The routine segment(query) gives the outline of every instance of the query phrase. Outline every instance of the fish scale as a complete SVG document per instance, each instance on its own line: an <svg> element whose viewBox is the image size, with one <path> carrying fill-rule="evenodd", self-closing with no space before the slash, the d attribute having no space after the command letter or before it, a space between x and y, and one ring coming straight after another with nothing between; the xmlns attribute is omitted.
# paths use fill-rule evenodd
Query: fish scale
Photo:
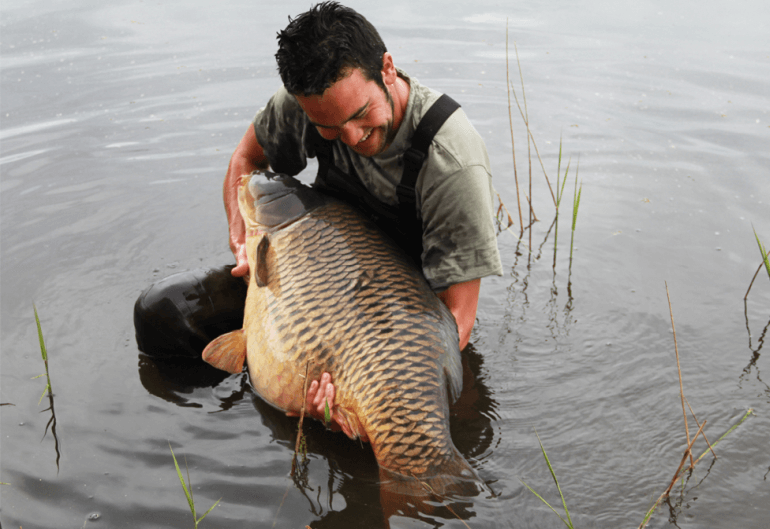
<svg viewBox="0 0 770 529"><path fill-rule="evenodd" d="M246 242L251 273L244 318L242 333L209 345L203 357L217 366L215 357L244 342L251 383L262 399L285 411L298 413L302 407L305 370L312 381L329 372L336 390L334 413L349 435L369 439L380 467L396 479L416 478L437 492L456 482L479 478L454 447L449 434L449 401L458 398L462 382L457 327L453 316L430 288L422 275L403 251L351 206L324 196L285 176L286 195L270 195L277 187L274 179L264 197L250 178L265 179L264 175L245 176L239 191L240 209L249 235ZM283 211L294 211L306 209L298 218L281 218ZM287 196L295 201L285 208L278 202ZM261 225L259 218L275 220L273 225Z"/></svg>

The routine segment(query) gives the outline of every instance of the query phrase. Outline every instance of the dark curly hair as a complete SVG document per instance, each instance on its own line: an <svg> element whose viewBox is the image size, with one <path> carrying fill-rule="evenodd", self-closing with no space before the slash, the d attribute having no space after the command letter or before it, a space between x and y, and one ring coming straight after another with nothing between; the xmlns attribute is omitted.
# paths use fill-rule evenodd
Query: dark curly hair
<svg viewBox="0 0 770 529"><path fill-rule="evenodd" d="M280 76L289 93L303 96L320 95L334 83L347 75L348 68L360 68L366 79L374 81L385 91L381 73L383 56L387 50L376 29L359 13L334 1L327 1L317 5L293 19L289 18L289 23L285 30L278 32L277 38L279 47L276 57Z"/></svg>

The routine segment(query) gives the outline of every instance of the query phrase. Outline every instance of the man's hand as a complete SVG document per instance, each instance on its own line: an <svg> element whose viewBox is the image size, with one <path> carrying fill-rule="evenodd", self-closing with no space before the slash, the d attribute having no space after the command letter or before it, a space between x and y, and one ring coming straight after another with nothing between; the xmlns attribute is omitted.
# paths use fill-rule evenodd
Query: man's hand
<svg viewBox="0 0 770 529"><path fill-rule="evenodd" d="M331 381L331 376L328 372L324 372L319 380L312 381L308 387L305 407L305 413L313 418L323 422L332 430L337 431L342 429L340 425L336 421L334 410L335 388ZM325 412L328 405L329 413L329 422L326 421ZM287 416L298 416L299 414L295 412L288 412Z"/></svg>
<svg viewBox="0 0 770 529"><path fill-rule="evenodd" d="M321 377L320 381L312 381L308 389L306 403L306 411L313 417L326 423L332 423L334 420L334 408L335 388L331 381L331 375L325 371ZM327 421L326 413L327 405L329 412L329 420Z"/></svg>
<svg viewBox="0 0 770 529"><path fill-rule="evenodd" d="M242 277L247 275L249 271L249 267L245 243L233 243L230 245L234 248L233 252L236 259L236 266L231 270L231 274L235 277Z"/></svg>
<svg viewBox="0 0 770 529"><path fill-rule="evenodd" d="M251 173L256 169L266 169L268 165L268 160L256 137L253 126L249 126L231 158L227 173L224 181L223 190L224 203L227 216L230 234L230 247L236 260L236 265L231 272L234 277L244 277L249 271L245 242L245 226L238 207L238 189L240 185L242 175Z"/></svg>
<svg viewBox="0 0 770 529"><path fill-rule="evenodd" d="M475 323L480 287L480 279L476 279L470 281L452 285L444 291L437 295L447 306L454 316L458 327L460 350L464 349L467 345L469 341L472 329Z"/></svg>

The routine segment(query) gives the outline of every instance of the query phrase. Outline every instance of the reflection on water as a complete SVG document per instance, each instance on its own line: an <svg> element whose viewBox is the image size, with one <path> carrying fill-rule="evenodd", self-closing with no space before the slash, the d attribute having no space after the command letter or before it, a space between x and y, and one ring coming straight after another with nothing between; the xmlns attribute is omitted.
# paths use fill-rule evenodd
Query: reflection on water
<svg viewBox="0 0 770 529"><path fill-rule="evenodd" d="M718 461L698 464L681 491L653 519L651 527L765 527L761 510L770 464L768 450L770 390L764 379L770 298L767 278L758 276L745 307L741 301L758 264L752 226L768 241L770 85L764 2L750 0L729 7L710 1L692 6L648 0L629 5L600 2L510 5L488 1L367 4L351 1L381 32L398 65L425 84L457 98L487 144L496 188L508 206L515 204L505 73L505 23L520 52L530 125L550 178L558 165L559 137L564 159L580 157L580 180L584 185L571 268L569 264L570 188L562 202L556 252L553 201L541 176L534 170L531 197L539 219L521 243L507 231L498 237L506 276L484 280L472 346L465 354L466 391L452 411L452 434L457 446L494 490L496 498L476 497L467 509L470 527L550 527L560 523L552 512L520 485L520 478L558 505L558 497L534 434L536 428L554 465L576 527L618 527L641 522L650 500L664 490L685 446L676 367L664 283L671 287L685 391L711 439L720 437L752 407L758 411L718 445ZM190 518L168 450L169 440L187 456L200 505L223 499L203 523L213 527L375 527L382 523L377 468L369 448L308 423L308 465L298 485L289 476L297 422L261 402L243 377L227 377L199 363L152 360L137 353L132 326L132 304L144 287L173 272L231 263L220 187L229 157L255 111L279 85L274 62L275 32L307 3L203 2L9 2L2 4L0 52L0 293L0 391L2 430L0 523L11 528L90 527L89 514L98 512L103 526L180 527ZM39 400L37 336L27 310L32 299L45 311L44 326L52 360L61 466L57 474L56 444ZM391 527L464 527L455 517L394 518ZM520 178L526 178L526 130L514 122Z"/></svg>
<svg viewBox="0 0 770 529"><path fill-rule="evenodd" d="M306 420L303 426L309 459L303 458L296 475L292 475L292 483L306 500L308 509L316 518L311 527L335 527L339 522L352 527L359 523L364 505L367 518L366 527L384 527L389 525L380 508L380 492L378 466L368 443L352 440L341 433L332 433L316 421ZM139 354L139 377L148 392L180 407L202 408L215 407L207 413L225 413L244 400L253 405L274 440L293 447L297 433L298 419L289 417L264 401L253 392L246 374L229 375L201 361L182 358L158 359ZM482 374L483 358L471 343L462 353L463 377L463 390L458 400L451 408L451 434L457 448L465 458L474 461L487 457L494 437L492 422L497 416L495 410L498 405L493 398ZM431 509L433 517L470 519L475 513L467 510L471 503L451 503L449 509ZM326 459L328 476L324 484L310 480L309 466L318 464L317 458ZM285 463L290 469L292 461L287 457ZM404 504L401 515L410 509ZM211 392L198 392L204 388L211 388Z"/></svg>

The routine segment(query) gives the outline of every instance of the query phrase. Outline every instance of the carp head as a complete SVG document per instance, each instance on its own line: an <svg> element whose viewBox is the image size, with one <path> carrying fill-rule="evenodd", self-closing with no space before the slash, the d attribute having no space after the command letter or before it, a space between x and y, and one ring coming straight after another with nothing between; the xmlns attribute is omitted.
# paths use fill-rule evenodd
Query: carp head
<svg viewBox="0 0 770 529"><path fill-rule="evenodd" d="M271 232L282 228L294 222L308 213L326 203L325 197L291 176L258 170L242 177L241 186L239 190L239 208L247 228L257 229L261 232Z"/></svg>
<svg viewBox="0 0 770 529"><path fill-rule="evenodd" d="M254 272L257 285L261 287L266 285L268 276L267 257L270 245L270 234L286 227L305 216L310 212L327 203L330 199L290 176L257 170L248 175L242 175L238 194L239 209L246 228L246 241L250 270Z"/></svg>

